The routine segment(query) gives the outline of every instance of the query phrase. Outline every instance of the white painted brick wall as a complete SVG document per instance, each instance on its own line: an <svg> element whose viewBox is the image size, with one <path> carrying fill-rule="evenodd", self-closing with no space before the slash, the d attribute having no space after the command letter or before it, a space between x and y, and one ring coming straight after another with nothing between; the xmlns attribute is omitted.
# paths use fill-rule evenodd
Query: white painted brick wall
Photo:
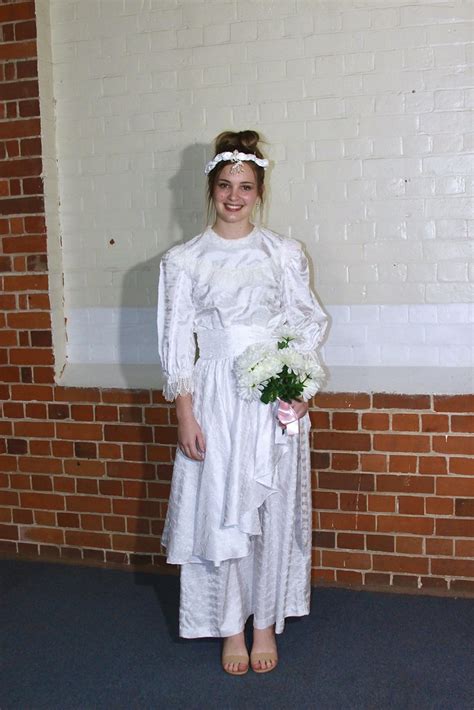
<svg viewBox="0 0 474 710"><path fill-rule="evenodd" d="M472 301L472 199L473 135L472 40L474 8L471 0L190 0L51 0L52 53L56 104L61 229L64 250L65 298L68 311L70 357L94 361L111 356L102 340L94 345L95 325L87 333L87 350L80 349L81 312L102 314L109 308L154 309L159 256L169 245L194 235L204 226L204 161L211 156L211 140L221 129L255 127L268 142L267 153L273 163L267 225L304 242L314 265L315 288L336 319L324 354L332 364L414 364L460 366L470 362L466 304ZM383 319L389 305L402 320L400 332ZM138 360L151 352L147 338L133 350ZM454 307L457 317L443 324L439 308ZM119 321L112 318L109 336Z"/></svg>

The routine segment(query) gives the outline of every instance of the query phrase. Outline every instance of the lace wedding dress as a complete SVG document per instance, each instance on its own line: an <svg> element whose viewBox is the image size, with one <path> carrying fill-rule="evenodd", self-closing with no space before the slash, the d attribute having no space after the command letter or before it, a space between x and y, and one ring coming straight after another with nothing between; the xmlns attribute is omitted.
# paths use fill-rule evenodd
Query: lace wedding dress
<svg viewBox="0 0 474 710"><path fill-rule="evenodd" d="M180 635L186 637L231 635L240 631L249 615L254 614L254 625L261 629L276 622L276 634L283 630L285 617L309 614L311 550L311 500L309 446L309 414L299 420L299 435L283 436L275 418L275 405L241 399L237 392L233 361L248 345L272 339L285 324L303 336L296 347L302 351L315 351L323 338L328 319L309 286L308 262L299 242L256 226L247 237L232 240L221 237L209 227L201 234L168 250L161 259L157 316L159 354L164 376L163 396L170 402L179 394L192 393L193 411L207 443L203 461L191 460L177 447L168 509L162 539L169 563L181 565Z"/></svg>

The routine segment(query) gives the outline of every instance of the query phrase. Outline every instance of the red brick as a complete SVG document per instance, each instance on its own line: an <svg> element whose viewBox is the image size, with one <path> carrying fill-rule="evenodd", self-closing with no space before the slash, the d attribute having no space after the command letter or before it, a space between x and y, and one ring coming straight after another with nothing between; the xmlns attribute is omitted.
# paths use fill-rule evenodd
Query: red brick
<svg viewBox="0 0 474 710"><path fill-rule="evenodd" d="M363 413L361 419L363 429L378 431L388 430L389 426L389 418L388 414L376 413L371 412L367 413Z"/></svg>
<svg viewBox="0 0 474 710"><path fill-rule="evenodd" d="M92 405L72 404L71 407L71 418L76 421L93 421L94 417L94 410Z"/></svg>
<svg viewBox="0 0 474 710"><path fill-rule="evenodd" d="M358 454L338 453L332 453L331 458L332 467L334 470L349 471L354 471L358 469Z"/></svg>
<svg viewBox="0 0 474 710"><path fill-rule="evenodd" d="M113 532L124 532L126 528L125 523L125 519L121 517L117 516L105 516L104 519L104 529Z"/></svg>
<svg viewBox="0 0 474 710"><path fill-rule="evenodd" d="M455 540L455 557L474 557L474 539L472 540Z"/></svg>
<svg viewBox="0 0 474 710"><path fill-rule="evenodd" d="M453 432L457 432L474 433L474 415L451 415L451 428Z"/></svg>
<svg viewBox="0 0 474 710"><path fill-rule="evenodd" d="M150 463L134 463L127 461L109 461L107 464L107 474L112 477L129 478L136 478L149 480L153 480L155 477L155 466Z"/></svg>
<svg viewBox="0 0 474 710"><path fill-rule="evenodd" d="M99 494L107 496L123 496L123 481L119 480L98 479L99 489Z"/></svg>
<svg viewBox="0 0 474 710"><path fill-rule="evenodd" d="M453 474L468 475L474 475L474 464L472 458L467 458L455 457L457 458L451 457L453 458L448 459L449 463L449 473Z"/></svg>
<svg viewBox="0 0 474 710"><path fill-rule="evenodd" d="M98 548L110 548L110 537L107 533L89 532L69 530L65 530L65 542L69 545L76 545L80 547L88 546Z"/></svg>
<svg viewBox="0 0 474 710"><path fill-rule="evenodd" d="M101 531L103 529L102 520L102 515L92 515L89 513L81 513L81 528L84 530L97 530Z"/></svg>
<svg viewBox="0 0 474 710"><path fill-rule="evenodd" d="M336 545L336 534L332 532L325 530L313 530L313 547L325 547L333 550Z"/></svg>
<svg viewBox="0 0 474 710"><path fill-rule="evenodd" d="M342 551L336 550L322 550L322 565L328 567L342 567L352 569L371 569L371 555L367 553Z"/></svg>
<svg viewBox="0 0 474 710"><path fill-rule="evenodd" d="M319 472L318 477L319 487L325 489L370 491L374 490L374 475L366 474L335 472Z"/></svg>
<svg viewBox="0 0 474 710"><path fill-rule="evenodd" d="M466 436L433 436L433 450L440 453L455 454L474 456L474 437Z"/></svg>
<svg viewBox="0 0 474 710"><path fill-rule="evenodd" d="M51 510L64 510L64 497L61 495L57 495L48 493L32 492L21 492L20 494L21 506L25 508Z"/></svg>
<svg viewBox="0 0 474 710"><path fill-rule="evenodd" d="M405 515L423 515L425 511L424 498L420 496L419 497L413 496L398 496L398 510L400 514Z"/></svg>
<svg viewBox="0 0 474 710"><path fill-rule="evenodd" d="M142 552L160 552L161 548L159 539L153 536L120 535L116 534L112 536L112 548L115 550Z"/></svg>
<svg viewBox="0 0 474 710"><path fill-rule="evenodd" d="M47 290L48 286L48 278L46 275L36 274L35 275L7 276L4 277L4 289L7 291L14 291Z"/></svg>
<svg viewBox="0 0 474 710"><path fill-rule="evenodd" d="M416 473L417 469L417 457L413 456L395 455L391 455L389 458L389 467L388 469L390 473Z"/></svg>
<svg viewBox="0 0 474 710"><path fill-rule="evenodd" d="M424 551L423 550L423 537L412 537L405 535L401 535L396 538L396 552L401 554L422 555Z"/></svg>
<svg viewBox="0 0 474 710"><path fill-rule="evenodd" d="M12 399L23 401L50 401L53 396L53 391L51 387L47 386L24 384L20 384L16 385L12 385Z"/></svg>
<svg viewBox="0 0 474 710"><path fill-rule="evenodd" d="M335 530L372 531L375 531L375 516L366 514L345 513L320 511L320 524L322 529Z"/></svg>
<svg viewBox="0 0 474 710"><path fill-rule="evenodd" d="M309 413L312 428L319 429L329 429L330 423L329 413L324 411L318 411L310 410Z"/></svg>
<svg viewBox="0 0 474 710"><path fill-rule="evenodd" d="M105 475L105 462L89 459L73 459L73 460L64 460L64 470L66 474L74 476L82 475L83 476L95 476L100 477Z"/></svg>
<svg viewBox="0 0 474 710"><path fill-rule="evenodd" d="M106 421L110 422L117 421L118 417L118 411L117 407L105 405L95 405L95 420L104 422Z"/></svg>
<svg viewBox="0 0 474 710"><path fill-rule="evenodd" d="M337 547L340 549L354 549L365 550L365 534L343 533L338 533L337 538ZM334 545L330 546L334 548ZM327 545L324 547L328 547Z"/></svg>
<svg viewBox="0 0 474 710"><path fill-rule="evenodd" d="M332 429L346 431L357 431L359 426L358 421L358 414L354 412L332 412Z"/></svg>
<svg viewBox="0 0 474 710"><path fill-rule="evenodd" d="M150 404L150 392L145 390L135 390L131 391L121 390L104 390L102 393L102 400L104 403L117 404L130 404L134 405L145 404Z"/></svg>
<svg viewBox="0 0 474 710"><path fill-rule="evenodd" d="M26 457L19 456L18 464L19 470L23 472L52 474L53 475L62 473L62 461L58 459L43 457L24 456Z"/></svg>
<svg viewBox="0 0 474 710"><path fill-rule="evenodd" d="M376 512L395 512L395 497L388 495L377 495L368 495L368 510Z"/></svg>
<svg viewBox="0 0 474 710"><path fill-rule="evenodd" d="M387 456L383 454L367 454L361 453L361 470L368 472L387 472Z"/></svg>
<svg viewBox="0 0 474 710"><path fill-rule="evenodd" d="M389 475L379 474L376 479L377 492L419 493L434 493L434 480L432 477L416 475Z"/></svg>
<svg viewBox="0 0 474 710"><path fill-rule="evenodd" d="M455 501L455 515L461 517L474 517L474 499L457 498ZM473 534L474 532L474 523L473 525Z"/></svg>
<svg viewBox="0 0 474 710"><path fill-rule="evenodd" d="M102 426L98 424L63 423L59 422L56 425L56 431L57 437L61 439L98 441L102 439Z"/></svg>
<svg viewBox="0 0 474 710"><path fill-rule="evenodd" d="M19 540L18 535L19 531L17 526L13 525L4 524L0 524L0 538L11 540Z"/></svg>
<svg viewBox="0 0 474 710"><path fill-rule="evenodd" d="M318 470L325 469L329 468L330 464L330 454L325 452L318 452L310 451L311 464L311 468Z"/></svg>
<svg viewBox="0 0 474 710"><path fill-rule="evenodd" d="M472 538L473 530L473 524L472 520L466 519L448 519L438 518L435 522L435 529L436 535L454 537L463 537Z"/></svg>
<svg viewBox="0 0 474 710"><path fill-rule="evenodd" d="M377 532L392 532L411 533L421 535L429 535L433 533L433 529L434 523L433 519L426 517L417 517L396 515L390 516L385 516L381 515L377 517Z"/></svg>
<svg viewBox="0 0 474 710"><path fill-rule="evenodd" d="M13 22L21 20L31 19L35 19L35 4L33 0L23 2L11 3L0 5L0 23L9 22Z"/></svg>
<svg viewBox="0 0 474 710"><path fill-rule="evenodd" d="M117 459L122 458L121 446L118 444L103 443L99 443L99 447L98 449L100 458L113 459Z"/></svg>
<svg viewBox="0 0 474 710"><path fill-rule="evenodd" d="M433 575L438 575L466 577L474 577L474 560L461 559L457 560L453 559L439 559L435 558L431 560L431 571Z"/></svg>
<svg viewBox="0 0 474 710"><path fill-rule="evenodd" d="M463 395L450 395L446 396L444 395L434 396L434 407L435 411L450 412L459 413L463 412L470 413L474 413L474 394L465 394Z"/></svg>
<svg viewBox="0 0 474 710"><path fill-rule="evenodd" d="M56 386L54 390L54 397L55 401L70 402L83 402L87 403L91 402L94 403L100 401L100 391L92 388L73 388Z"/></svg>
<svg viewBox="0 0 474 710"><path fill-rule="evenodd" d="M91 496L72 496L65 496L66 506L66 510L74 512L84 512L107 513L111 513L111 501L105 498L98 496L99 497Z"/></svg>
<svg viewBox="0 0 474 710"><path fill-rule="evenodd" d="M422 410L423 409L431 409L430 395L415 395L393 394L373 394L373 405L374 409L399 409L403 410L410 409Z"/></svg>
<svg viewBox="0 0 474 710"><path fill-rule="evenodd" d="M169 409L162 407L154 407L152 408L145 408L144 415L145 413L145 421L147 424L164 425L170 425L169 413Z"/></svg>
<svg viewBox="0 0 474 710"><path fill-rule="evenodd" d="M25 421L15 422L14 426L15 436L24 437L46 438L51 439L54 437L54 425L55 424L43 421L40 422Z"/></svg>
<svg viewBox="0 0 474 710"><path fill-rule="evenodd" d="M147 426L121 425L114 425L104 424L104 439L107 441L134 442L151 442L153 439L153 430Z"/></svg>
<svg viewBox="0 0 474 710"><path fill-rule="evenodd" d="M152 501L139 499L129 499L119 498L112 501L114 514L137 517L141 516L150 518L154 517L158 517L159 511L159 505L156 501Z"/></svg>
<svg viewBox="0 0 474 710"><path fill-rule="evenodd" d="M374 434L374 449L383 451L394 452L403 451L410 452L428 452L430 449L430 444L429 437L420 435L396 434Z"/></svg>
<svg viewBox="0 0 474 710"><path fill-rule="evenodd" d="M449 432L449 419L447 415L427 414L421 416L422 424L422 431L427 433L432 432Z"/></svg>
<svg viewBox="0 0 474 710"><path fill-rule="evenodd" d="M367 535L367 549L373 551L380 551L393 552L394 548L394 537L387 535Z"/></svg>
<svg viewBox="0 0 474 710"><path fill-rule="evenodd" d="M446 458L442 457L432 456L423 457L425 456L419 456L419 473L422 474L438 475L442 475L447 473L447 465Z"/></svg>
<svg viewBox="0 0 474 710"><path fill-rule="evenodd" d="M361 433L322 432L317 433L313 433L313 448L317 450L324 450L367 451L371 449L370 435Z"/></svg>
<svg viewBox="0 0 474 710"><path fill-rule="evenodd" d="M437 538L426 538L426 554L432 556L453 556L453 540L449 539Z"/></svg>
<svg viewBox="0 0 474 710"><path fill-rule="evenodd" d="M148 460L156 462L169 462L173 460L174 448L173 450L168 446L160 446L148 445Z"/></svg>
<svg viewBox="0 0 474 710"><path fill-rule="evenodd" d="M318 491L313 492L313 504L316 509L338 509L338 497L337 493Z"/></svg>
<svg viewBox="0 0 474 710"><path fill-rule="evenodd" d="M123 458L128 461L147 461L148 458L147 453L147 446L143 444L122 444Z"/></svg>
<svg viewBox="0 0 474 710"><path fill-rule="evenodd" d="M314 401L317 407L323 409L366 409L370 407L370 395L366 394L342 393L330 393L320 392L314 397Z"/></svg>
<svg viewBox="0 0 474 710"><path fill-rule="evenodd" d="M416 574L427 574L429 571L429 560L424 557L415 557L411 556L407 557L398 555L373 555L373 570L396 572L404 572Z"/></svg>
<svg viewBox="0 0 474 710"><path fill-rule="evenodd" d="M340 509L346 511L367 512L367 497L365 494L357 493L348 493L340 492Z"/></svg>
<svg viewBox="0 0 474 710"><path fill-rule="evenodd" d="M26 527L21 529L21 534L22 540L30 540L33 542L47 542L53 545L60 545L64 544L64 531L57 528L45 528L37 526L33 527Z"/></svg>
<svg viewBox="0 0 474 710"><path fill-rule="evenodd" d="M342 584L349 586L358 585L356 586L362 585L363 579L362 573L349 570L336 569L336 580Z"/></svg>
<svg viewBox="0 0 474 710"><path fill-rule="evenodd" d="M442 515L453 515L453 498L428 497L424 500L426 500L426 513L429 515L433 515L437 516Z"/></svg>
<svg viewBox="0 0 474 710"><path fill-rule="evenodd" d="M436 491L437 495L442 496L465 497L474 496L474 479L470 478L464 478L457 476L445 476L436 478Z"/></svg>
<svg viewBox="0 0 474 710"><path fill-rule="evenodd" d="M392 429L395 431L419 431L419 414L392 414Z"/></svg>

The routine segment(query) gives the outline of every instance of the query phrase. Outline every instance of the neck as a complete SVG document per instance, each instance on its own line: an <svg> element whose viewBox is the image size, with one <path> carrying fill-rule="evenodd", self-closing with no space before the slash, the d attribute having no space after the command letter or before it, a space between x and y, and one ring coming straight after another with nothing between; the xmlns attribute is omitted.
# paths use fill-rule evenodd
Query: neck
<svg viewBox="0 0 474 710"><path fill-rule="evenodd" d="M233 239L245 237L253 231L254 225L249 221L242 223L229 224L217 218L213 226L214 231L223 238Z"/></svg>

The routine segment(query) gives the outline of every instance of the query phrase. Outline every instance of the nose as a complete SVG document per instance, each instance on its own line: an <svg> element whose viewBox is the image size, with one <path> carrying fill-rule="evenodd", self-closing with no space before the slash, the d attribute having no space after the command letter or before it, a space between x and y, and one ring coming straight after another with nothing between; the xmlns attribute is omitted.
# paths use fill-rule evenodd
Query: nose
<svg viewBox="0 0 474 710"><path fill-rule="evenodd" d="M233 200L235 200L238 196L238 187L236 186L231 186L230 198Z"/></svg>

